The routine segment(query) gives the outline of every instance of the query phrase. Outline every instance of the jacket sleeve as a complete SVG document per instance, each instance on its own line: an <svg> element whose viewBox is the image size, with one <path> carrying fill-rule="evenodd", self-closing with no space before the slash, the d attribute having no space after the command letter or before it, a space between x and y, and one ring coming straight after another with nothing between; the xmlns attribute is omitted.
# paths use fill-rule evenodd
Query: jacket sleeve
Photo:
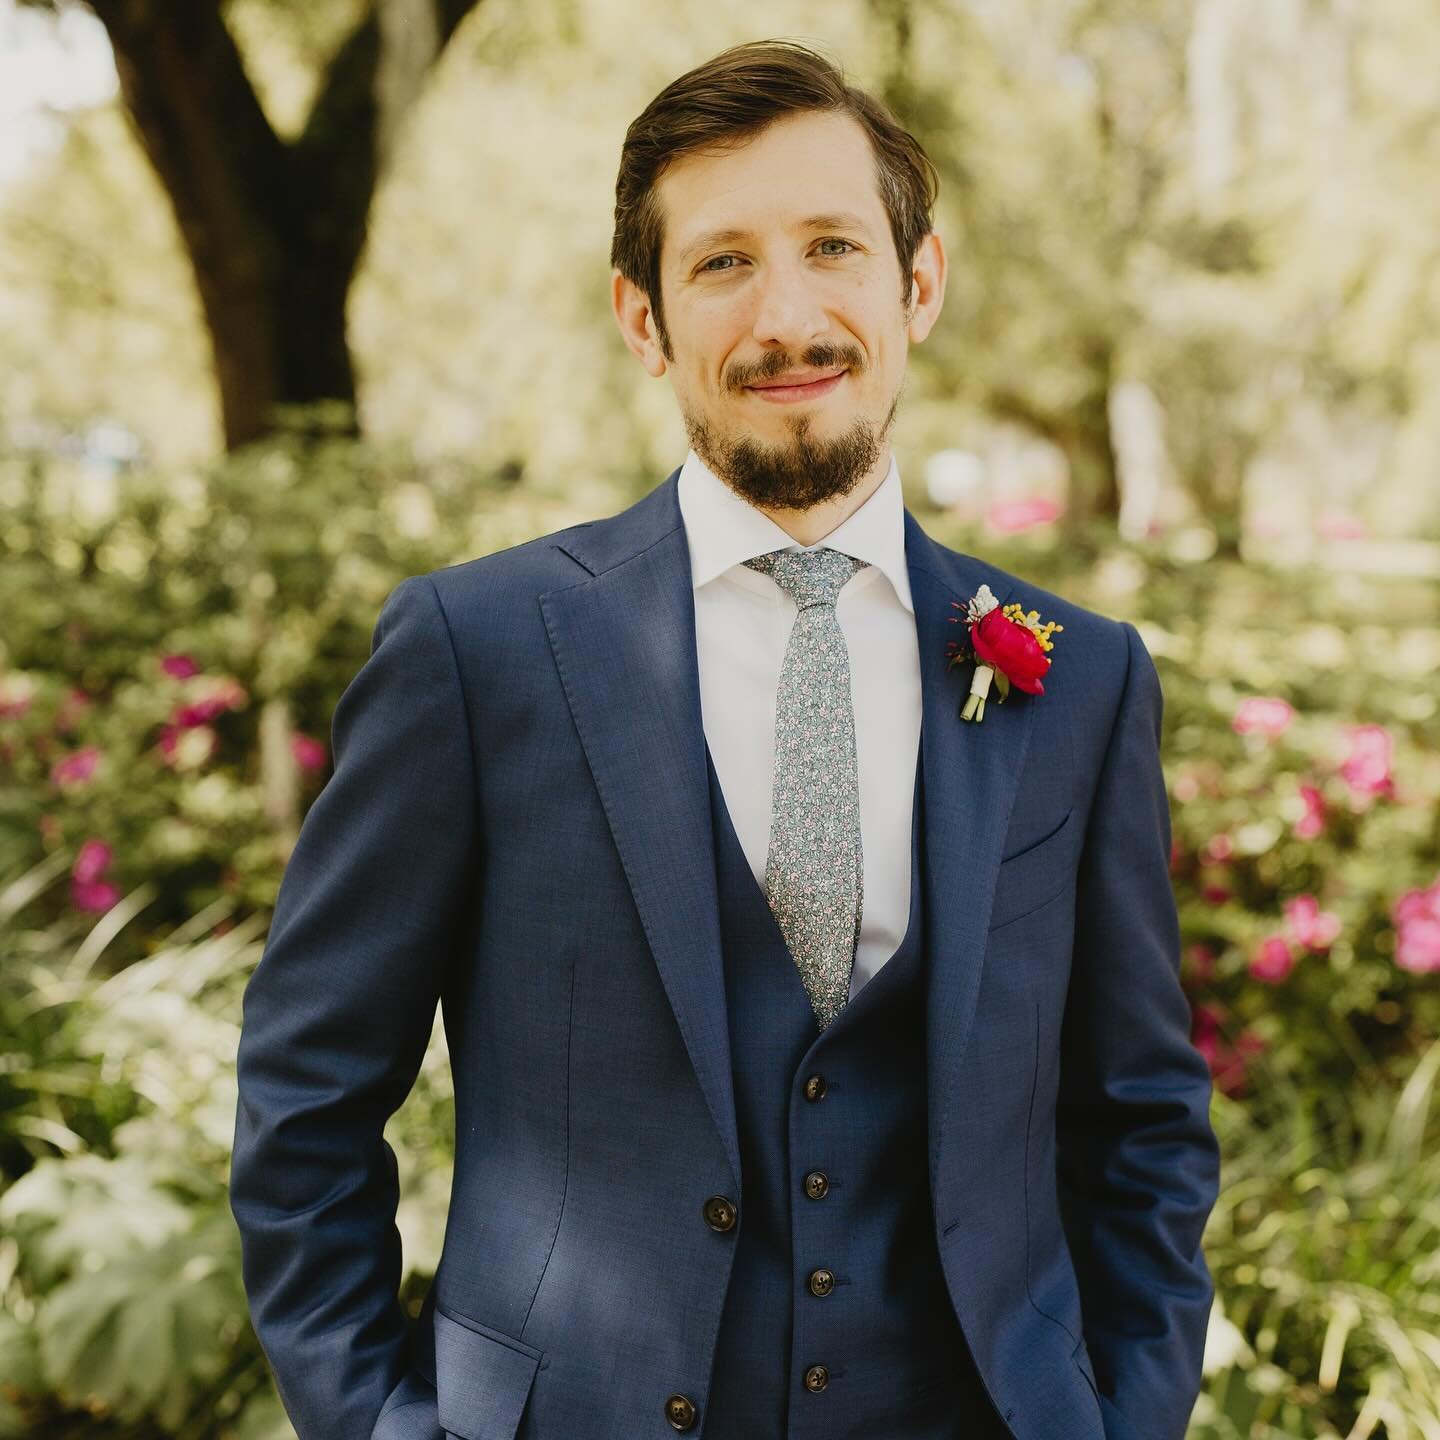
<svg viewBox="0 0 1440 1440"><path fill-rule="evenodd" d="M1058 1191L1064 1225L1081 1292L1085 1341L1099 1385L1107 1440L1182 1440L1199 1390L1204 1344L1214 1289L1200 1242L1219 1190L1219 1147L1210 1122L1211 1079L1208 1064L1190 1041L1190 1005L1180 985L1180 933L1170 873L1171 821L1160 753L1162 693L1155 665L1133 624L1121 622L1129 652L1126 679L1093 799L1078 874L1075 943L1061 1042L1061 1070L1056 1125Z"/></svg>
<svg viewBox="0 0 1440 1440"><path fill-rule="evenodd" d="M242 1241L243 1276L253 1322L299 1440L354 1440L369 1436L383 1403L407 1371L407 1319L398 1301L402 1255L395 1217L398 1198L396 1156L382 1134L387 1119L408 1095L422 1062L459 925L466 919L477 881L475 786L469 727L452 643L434 582L424 575L405 578L386 598L374 629L370 656L336 704L332 727L334 771L306 815L281 883L266 946L244 992L237 1064L238 1101L229 1193Z"/></svg>

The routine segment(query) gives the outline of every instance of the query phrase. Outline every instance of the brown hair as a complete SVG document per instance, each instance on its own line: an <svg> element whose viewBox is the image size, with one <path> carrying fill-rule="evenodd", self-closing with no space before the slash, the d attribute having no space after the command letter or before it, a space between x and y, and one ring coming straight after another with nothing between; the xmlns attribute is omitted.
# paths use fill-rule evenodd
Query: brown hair
<svg viewBox="0 0 1440 1440"><path fill-rule="evenodd" d="M656 183L669 165L683 155L716 146L743 144L780 117L800 111L833 111L849 115L865 129L876 157L878 189L889 219L902 277L902 305L910 296L912 263L924 236L933 228L932 212L938 188L938 171L918 142L880 101L848 83L838 67L809 47L791 41L767 40L735 45L669 83L630 125L621 149L610 264L647 294L666 359L673 359L663 320L660 275L663 222L656 194Z"/></svg>

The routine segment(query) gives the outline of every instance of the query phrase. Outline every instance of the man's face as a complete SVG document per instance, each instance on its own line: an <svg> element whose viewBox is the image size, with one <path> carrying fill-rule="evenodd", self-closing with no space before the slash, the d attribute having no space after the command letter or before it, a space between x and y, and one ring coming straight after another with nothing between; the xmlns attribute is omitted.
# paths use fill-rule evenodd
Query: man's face
<svg viewBox="0 0 1440 1440"><path fill-rule="evenodd" d="M654 375L669 373L691 445L706 464L742 497L765 508L802 510L847 493L889 460L886 442L902 387L909 343L929 333L943 296L944 259L938 235L927 235L906 287L877 185L876 162L866 133L849 115L803 111L775 122L737 149L685 156L666 171L656 187L664 224L661 269L665 334L658 333L644 294L615 274L615 305L626 340ZM794 378L810 383L776 387L774 381Z"/></svg>

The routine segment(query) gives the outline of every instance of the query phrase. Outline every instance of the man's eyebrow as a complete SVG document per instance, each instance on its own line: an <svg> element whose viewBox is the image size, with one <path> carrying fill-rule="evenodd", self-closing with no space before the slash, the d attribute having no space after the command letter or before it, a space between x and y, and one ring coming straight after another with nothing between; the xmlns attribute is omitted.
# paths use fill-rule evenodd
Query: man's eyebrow
<svg viewBox="0 0 1440 1440"><path fill-rule="evenodd" d="M850 212L817 213L798 222L796 228L804 230L835 229L846 229L868 233L868 227L861 217ZM718 245L729 244L750 238L750 232L740 228L728 227L708 231L697 237L679 254L678 259L682 263L700 251Z"/></svg>

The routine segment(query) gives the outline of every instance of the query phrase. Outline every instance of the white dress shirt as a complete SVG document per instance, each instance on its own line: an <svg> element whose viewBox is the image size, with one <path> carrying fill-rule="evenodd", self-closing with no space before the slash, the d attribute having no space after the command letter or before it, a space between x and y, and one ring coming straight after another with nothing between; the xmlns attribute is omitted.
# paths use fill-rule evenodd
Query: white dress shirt
<svg viewBox="0 0 1440 1440"><path fill-rule="evenodd" d="M776 699L784 656L798 606L773 578L744 566L743 561L774 550L831 547L870 563L840 590L835 612L848 647L854 705L864 885L860 933L850 989L851 999L897 950L909 924L912 810L921 725L921 691L918 646L905 554L903 500L897 461L863 505L814 546L801 546L773 520L732 491L691 449L678 478L678 498L689 549L695 606L698 671L704 730L720 785L743 851L763 893L771 822Z"/></svg>

